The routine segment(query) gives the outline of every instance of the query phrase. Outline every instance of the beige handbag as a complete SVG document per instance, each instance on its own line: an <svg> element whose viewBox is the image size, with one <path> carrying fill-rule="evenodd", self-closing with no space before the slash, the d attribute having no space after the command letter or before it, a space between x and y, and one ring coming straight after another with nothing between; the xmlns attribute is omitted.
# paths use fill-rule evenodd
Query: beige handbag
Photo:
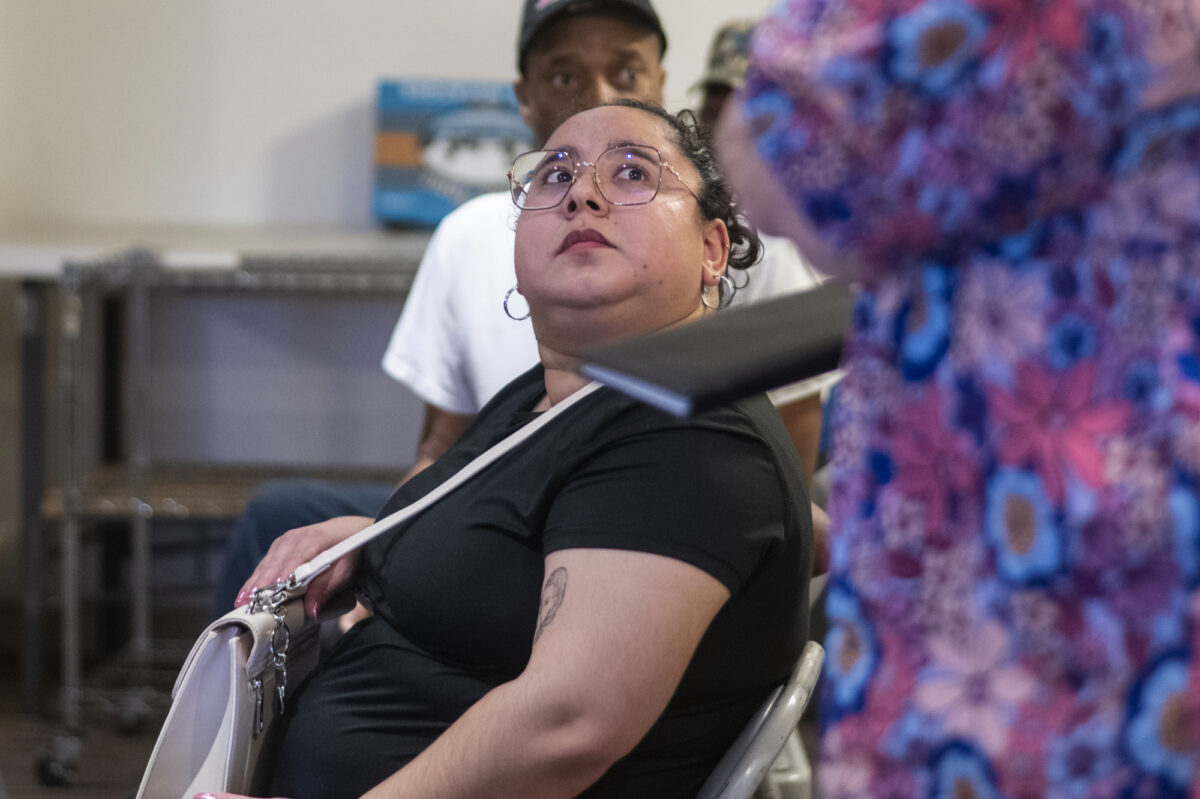
<svg viewBox="0 0 1200 799"><path fill-rule="evenodd" d="M230 612L210 625L196 641L174 685L172 704L154 748L138 792L139 799L188 798L201 791L228 790L249 794L258 792L268 770L260 768L260 756L271 751L267 744L274 719L286 708L286 688L296 688L315 665L318 652L316 623L305 619L300 597L284 600L273 613L257 594L256 601Z"/></svg>
<svg viewBox="0 0 1200 799"><path fill-rule="evenodd" d="M600 386L590 383L487 450L424 497L378 521L296 569L286 581L256 591L248 605L234 610L211 624L198 638L181 670L172 693L172 704L154 747L137 794L137 799L191 799L196 793L222 791L251 795L265 786L273 758L270 744L273 722L286 711L288 691L294 691L316 665L318 623L303 616L302 597L310 582L338 559L421 512L539 430L561 412Z"/></svg>

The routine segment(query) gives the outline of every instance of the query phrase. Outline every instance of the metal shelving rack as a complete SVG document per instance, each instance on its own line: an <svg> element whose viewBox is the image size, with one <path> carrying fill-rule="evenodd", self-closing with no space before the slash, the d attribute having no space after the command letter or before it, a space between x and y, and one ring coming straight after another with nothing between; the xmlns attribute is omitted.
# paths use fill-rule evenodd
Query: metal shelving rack
<svg viewBox="0 0 1200 799"><path fill-rule="evenodd" d="M73 780L81 747L82 709L93 698L101 706L113 707L113 699L92 696L84 684L82 661L82 545L85 520L103 518L125 520L130 528L129 596L131 637L124 658L132 664L131 674L145 676L165 647L152 636L150 593L152 528L157 519L230 518L238 513L251 488L267 474L216 466L195 470L164 468L152 462L146 411L149 399L150 309L156 290L211 290L235 292L283 292L406 297L429 234L416 232L389 235L377 246L302 251L261 250L241 253L220 266L144 248L131 248L110 256L66 262L62 271L59 369L60 485L47 493L42 502L42 518L58 518L60 531L61 670L62 731L48 743L35 764L43 783L66 784ZM85 334L85 292L94 290L122 297L126 314L122 403L125 458L122 464L97 470L85 470L80 444L83 427L83 351ZM143 686L128 694L133 707L119 708L139 716L154 698L168 701L165 695L146 698L155 688ZM168 662L177 669L184 653ZM327 475L363 477L362 473Z"/></svg>

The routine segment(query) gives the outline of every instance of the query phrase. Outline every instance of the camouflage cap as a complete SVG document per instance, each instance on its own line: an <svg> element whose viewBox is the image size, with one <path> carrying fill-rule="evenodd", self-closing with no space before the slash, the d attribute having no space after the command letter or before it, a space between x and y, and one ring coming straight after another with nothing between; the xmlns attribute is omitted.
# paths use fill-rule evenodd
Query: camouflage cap
<svg viewBox="0 0 1200 799"><path fill-rule="evenodd" d="M722 25L717 31L710 46L706 70L702 78L694 85L693 90L713 85L740 88L744 82L748 61L750 41L756 20L742 19L728 22Z"/></svg>

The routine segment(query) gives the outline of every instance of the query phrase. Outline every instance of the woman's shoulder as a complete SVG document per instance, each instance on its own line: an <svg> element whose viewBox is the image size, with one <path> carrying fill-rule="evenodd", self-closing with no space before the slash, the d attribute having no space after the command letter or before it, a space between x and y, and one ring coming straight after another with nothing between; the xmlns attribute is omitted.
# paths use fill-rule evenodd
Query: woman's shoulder
<svg viewBox="0 0 1200 799"><path fill-rule="evenodd" d="M721 458L726 451L733 451L744 457L747 452L759 452L763 458L775 461L782 472L801 474L790 438L777 412L766 395L755 395L690 417L677 417L606 387L602 387L568 410L549 427L546 445L562 456L560 468L589 459L592 455L614 448L669 446L675 452L706 453L706 457ZM528 423L535 416L529 411L543 393L542 368L538 364L512 381L485 405L476 420L480 435L490 439Z"/></svg>
<svg viewBox="0 0 1200 799"><path fill-rule="evenodd" d="M570 438L583 444L599 446L633 437L641 438L658 435L693 437L718 447L724 438L759 439L771 450L776 450L775 443L791 443L777 412L765 395L757 395L718 407L693 416L677 417L610 389L602 389L583 402L568 425Z"/></svg>

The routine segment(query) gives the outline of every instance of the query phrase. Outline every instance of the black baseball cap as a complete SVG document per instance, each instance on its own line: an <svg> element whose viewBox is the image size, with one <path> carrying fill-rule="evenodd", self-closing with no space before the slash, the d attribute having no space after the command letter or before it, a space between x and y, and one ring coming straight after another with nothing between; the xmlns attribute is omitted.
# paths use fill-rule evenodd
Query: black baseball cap
<svg viewBox="0 0 1200 799"><path fill-rule="evenodd" d="M518 68L523 73L527 49L534 38L549 24L567 15L582 14L603 14L625 18L644 25L657 34L660 40L660 57L665 54L667 43L666 36L658 16L649 0L525 0L518 49Z"/></svg>

